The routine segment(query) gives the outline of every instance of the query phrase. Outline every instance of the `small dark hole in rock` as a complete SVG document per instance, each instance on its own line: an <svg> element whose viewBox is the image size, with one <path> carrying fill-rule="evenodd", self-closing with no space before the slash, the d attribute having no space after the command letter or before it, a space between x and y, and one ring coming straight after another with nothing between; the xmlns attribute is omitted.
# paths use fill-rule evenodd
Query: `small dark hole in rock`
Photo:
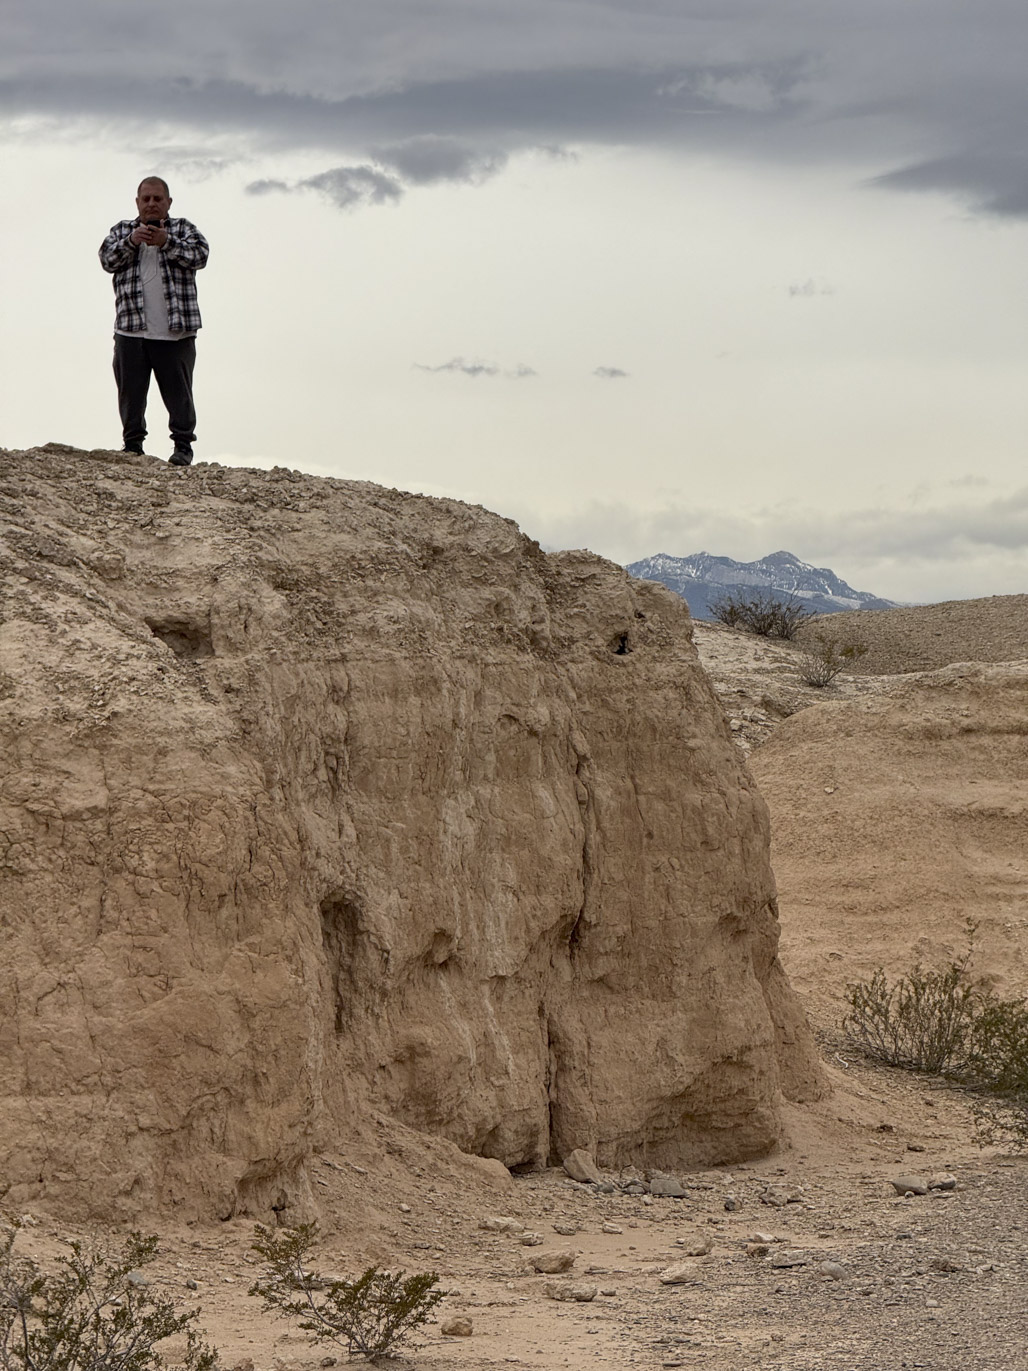
<svg viewBox="0 0 1028 1371"><path fill-rule="evenodd" d="M184 618L162 619L146 619L147 624L153 634L166 644L178 657L191 660L215 656L208 629Z"/></svg>
<svg viewBox="0 0 1028 1371"><path fill-rule="evenodd" d="M613 645L613 650L616 655L628 655L631 651L628 640L628 633L624 632L618 636Z"/></svg>

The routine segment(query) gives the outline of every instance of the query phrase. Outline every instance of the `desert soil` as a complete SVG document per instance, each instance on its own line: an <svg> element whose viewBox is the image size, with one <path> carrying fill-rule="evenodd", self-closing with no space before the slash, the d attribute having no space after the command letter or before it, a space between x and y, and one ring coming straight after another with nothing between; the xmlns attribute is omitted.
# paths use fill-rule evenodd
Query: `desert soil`
<svg viewBox="0 0 1028 1371"><path fill-rule="evenodd" d="M955 662L997 663L1028 658L1028 595L1021 594L907 607L888 611L852 612L835 615L819 622L841 641L859 641L868 651L856 661L855 670L862 675L883 675L935 670Z"/></svg>
<svg viewBox="0 0 1028 1371"><path fill-rule="evenodd" d="M504 1179L463 1163L451 1148L380 1120L380 1148L323 1155L314 1182L323 1211L322 1269L352 1276L369 1264L438 1272L446 1300L399 1364L434 1371L484 1371L488 1368L701 1367L708 1371L915 1368L1017 1371L1028 1363L1028 1159L977 1147L969 1099L940 1081L870 1066L845 1053L824 1016L816 1025L822 1039L834 1093L815 1105L789 1107L787 1135L775 1155L749 1164L679 1175L686 1198L599 1193L555 1170ZM152 1278L195 1307L225 1366L260 1371L310 1371L346 1357L265 1316L246 1292L256 1273L248 1222L233 1220L214 1227L160 1227L162 1250ZM765 643L719 627L697 625L697 643L744 751L759 747L781 719L815 701L889 689L889 678L863 672L839 679L830 696L802 685L796 673L797 648ZM1023 627L1002 629L961 658L952 625L965 616L944 606L927 608L905 626L910 642L934 640L933 611L952 610L948 660L1024 657ZM20 1243L43 1257L57 1252L61 1238L85 1236L41 1213L28 1216ZM893 1177L954 1177L956 1189L910 1198L896 1194ZM533 1256L559 1250L575 1254L573 1268L564 1276L539 1275L529 1266ZM526 1246L522 1232L493 1232L482 1224L504 1216L543 1241ZM585 1303L552 1299L568 1283L596 1290ZM458 1316L472 1320L471 1337L445 1337L441 1325ZM880 647L892 672L912 669L893 647ZM660 1276L671 1266L681 1267L679 1284L664 1284ZM1010 651L1012 630L1023 650Z"/></svg>
<svg viewBox="0 0 1028 1371"><path fill-rule="evenodd" d="M789 1138L778 1154L760 1162L681 1175L686 1199L599 1193L554 1170L518 1177L491 1192L420 1135L384 1132L381 1156L324 1155L315 1177L325 1213L321 1270L352 1275L373 1262L412 1271L437 1270L446 1298L401 1365L435 1371L486 1371L493 1368L680 1367L798 1371L807 1368L1022 1368L1028 1364L1025 1289L1028 1282L1028 1161L974 1147L968 1101L941 1082L868 1067L832 1052L833 1096L819 1104L791 1109ZM264 1315L246 1291L256 1275L249 1223L237 1219L214 1228L165 1229L153 1280L196 1307L226 1366L261 1371L316 1371L336 1349L310 1346L303 1335ZM55 1252L59 1236L77 1236L40 1215L31 1217L23 1242L40 1254ZM890 1179L954 1177L957 1189L907 1199L896 1194ZM378 1232L355 1231L348 1216L356 1185L382 1215ZM574 1266L564 1277L535 1274L530 1259L554 1251L574 1253ZM488 1232L483 1222L507 1217L544 1241L525 1246L522 1233ZM546 1293L573 1283L597 1292L589 1302L559 1302ZM471 1337L444 1337L440 1327L457 1316L472 1320ZM661 1283L668 1267L679 1267L680 1284Z"/></svg>

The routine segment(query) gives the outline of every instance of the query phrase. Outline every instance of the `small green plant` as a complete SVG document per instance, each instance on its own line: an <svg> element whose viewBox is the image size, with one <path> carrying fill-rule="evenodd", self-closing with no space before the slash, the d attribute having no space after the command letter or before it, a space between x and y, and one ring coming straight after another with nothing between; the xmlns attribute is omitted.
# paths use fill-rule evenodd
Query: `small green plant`
<svg viewBox="0 0 1028 1371"><path fill-rule="evenodd" d="M746 597L728 592L709 605L710 612L718 621L730 627L740 628L760 636L790 640L794 638L802 624L814 616L814 611L791 598L783 600L768 594Z"/></svg>
<svg viewBox="0 0 1028 1371"><path fill-rule="evenodd" d="M804 638L805 650L799 662L799 675L806 684L816 688L825 688L843 671L868 651L866 645L853 641L842 642L822 633L816 633Z"/></svg>
<svg viewBox="0 0 1028 1371"><path fill-rule="evenodd" d="M974 1109L980 1142L1005 1141L1020 1149L1028 1149L1028 1000L1001 998L984 981L969 974L976 926L968 922L969 951L940 972L917 967L890 984L883 969L876 970L869 981L849 984L844 995L849 1008L841 1024L850 1043L870 1058L890 1065L949 1077L978 1093Z"/></svg>
<svg viewBox="0 0 1028 1371"><path fill-rule="evenodd" d="M250 1287L249 1295L261 1298L263 1310L294 1319L316 1342L331 1342L345 1347L348 1353L376 1359L409 1338L415 1329L425 1322L444 1295L434 1288L438 1282L437 1273L421 1273L406 1278L403 1272L392 1274L370 1267L355 1281L327 1278L308 1266L308 1258L317 1238L317 1224L305 1224L278 1232L257 1224L252 1249L262 1258L267 1273Z"/></svg>
<svg viewBox="0 0 1028 1371"><path fill-rule="evenodd" d="M139 1271L157 1256L157 1239L133 1232L117 1254L70 1242L68 1255L58 1257L51 1272L44 1272L35 1261L14 1251L19 1225L0 1225L0 1370L5 1371L157 1371L169 1364L156 1346L167 1338L185 1335L185 1355L175 1364L187 1371L214 1371L218 1354L203 1341L194 1326L198 1310L179 1311L172 1300L155 1292Z"/></svg>

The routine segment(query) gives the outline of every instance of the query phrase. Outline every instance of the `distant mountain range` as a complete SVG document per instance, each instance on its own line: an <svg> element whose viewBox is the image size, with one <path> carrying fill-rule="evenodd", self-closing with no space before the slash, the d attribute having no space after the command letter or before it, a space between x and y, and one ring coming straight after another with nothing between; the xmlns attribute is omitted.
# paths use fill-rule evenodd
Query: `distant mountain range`
<svg viewBox="0 0 1028 1371"><path fill-rule="evenodd" d="M726 594L752 596L771 594L801 600L811 609L822 614L859 609L887 609L896 607L896 602L855 590L828 568L818 568L803 562L790 552L780 551L754 562L740 562L702 552L687 557L676 557L661 553L628 565L627 571L637 578L661 582L686 599L694 619L713 619L709 606Z"/></svg>

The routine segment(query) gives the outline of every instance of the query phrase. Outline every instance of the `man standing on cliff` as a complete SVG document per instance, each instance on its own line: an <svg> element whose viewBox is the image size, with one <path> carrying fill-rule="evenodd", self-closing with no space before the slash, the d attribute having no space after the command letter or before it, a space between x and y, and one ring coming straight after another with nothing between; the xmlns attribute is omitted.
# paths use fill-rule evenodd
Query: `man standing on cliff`
<svg viewBox="0 0 1028 1371"><path fill-rule="evenodd" d="M123 432L124 451L141 455L146 434L145 413L151 375L155 375L169 418L174 449L169 461L174 466L188 466L193 460L195 417L192 388L196 333L201 326L195 283L195 273L206 265L210 248L205 238L190 220L169 217L171 199L167 183L157 176L143 179L136 194L137 217L114 225L99 249L100 263L113 277L116 306L114 366Z"/></svg>

